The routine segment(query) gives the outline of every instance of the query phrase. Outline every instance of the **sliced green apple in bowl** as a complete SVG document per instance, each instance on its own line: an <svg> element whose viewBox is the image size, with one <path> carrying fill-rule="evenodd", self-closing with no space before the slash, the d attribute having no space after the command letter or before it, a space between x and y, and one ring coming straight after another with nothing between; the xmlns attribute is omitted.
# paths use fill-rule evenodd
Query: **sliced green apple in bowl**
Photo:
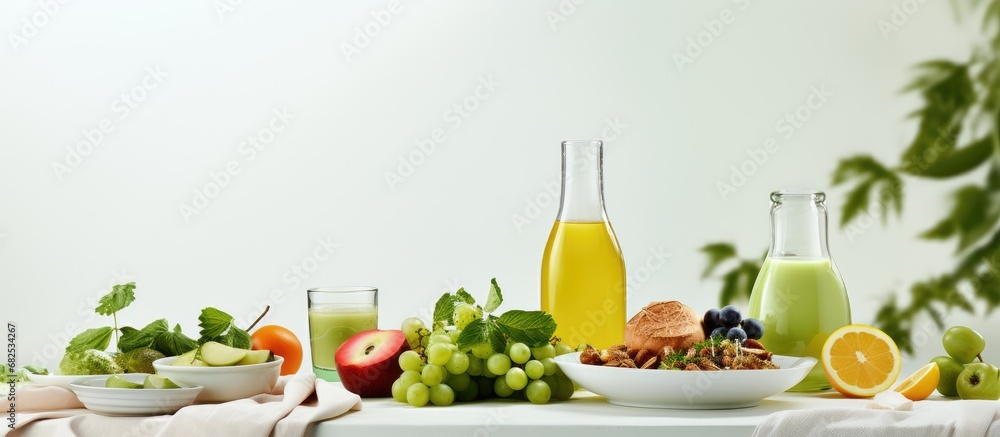
<svg viewBox="0 0 1000 437"><path fill-rule="evenodd" d="M171 366L215 367L238 366L259 364L274 361L274 354L268 350L250 350L232 347L216 342L210 341L197 348L176 357L170 364Z"/></svg>

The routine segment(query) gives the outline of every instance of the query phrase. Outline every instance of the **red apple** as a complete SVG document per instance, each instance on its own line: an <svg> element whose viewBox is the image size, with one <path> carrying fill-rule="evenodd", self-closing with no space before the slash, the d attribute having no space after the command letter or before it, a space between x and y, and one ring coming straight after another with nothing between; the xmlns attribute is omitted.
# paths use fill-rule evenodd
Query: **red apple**
<svg viewBox="0 0 1000 437"><path fill-rule="evenodd" d="M335 356L337 371L344 388L363 397L390 397L393 382L403 373L398 364L399 355L410 348L402 331L398 330L368 330L356 334L343 343L338 349Z"/></svg>

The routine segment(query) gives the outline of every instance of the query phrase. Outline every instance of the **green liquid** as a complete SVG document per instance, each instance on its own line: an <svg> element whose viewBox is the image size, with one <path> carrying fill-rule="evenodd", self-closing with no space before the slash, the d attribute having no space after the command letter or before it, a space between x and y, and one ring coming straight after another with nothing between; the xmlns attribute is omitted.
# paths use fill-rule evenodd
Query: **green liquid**
<svg viewBox="0 0 1000 437"><path fill-rule="evenodd" d="M760 342L774 354L793 356L812 356L819 360L825 340L835 330L851 323L850 305L844 283L828 258L769 258L764 263L753 288L748 315L762 321L764 328L764 335ZM805 379L788 391L815 391L829 389L831 386L824 373L821 361L811 371Z"/></svg>
<svg viewBox="0 0 1000 437"><path fill-rule="evenodd" d="M322 379L329 381L340 381L336 369L335 353L342 343L357 333L368 330L377 329L377 308L373 306L351 307L335 306L311 307L308 312L310 331L310 340L314 373Z"/></svg>

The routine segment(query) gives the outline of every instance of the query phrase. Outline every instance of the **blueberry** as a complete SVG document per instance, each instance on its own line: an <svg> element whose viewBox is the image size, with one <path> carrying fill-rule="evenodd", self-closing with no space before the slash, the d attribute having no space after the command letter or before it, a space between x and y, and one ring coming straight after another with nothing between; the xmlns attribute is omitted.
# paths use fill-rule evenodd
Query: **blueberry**
<svg viewBox="0 0 1000 437"><path fill-rule="evenodd" d="M727 305L720 310L719 315L719 320L722 326L730 327L734 327L738 326L742 318L740 311L735 306L731 305Z"/></svg>
<svg viewBox="0 0 1000 437"><path fill-rule="evenodd" d="M731 328L728 332L726 336L729 340L734 341L741 344L747 339L747 334L742 328L737 327Z"/></svg>
<svg viewBox="0 0 1000 437"><path fill-rule="evenodd" d="M742 321L741 324L742 328L745 332L748 338L758 340L763 336L764 331L762 323L758 320L753 318L749 318Z"/></svg>
<svg viewBox="0 0 1000 437"><path fill-rule="evenodd" d="M726 338L730 328L723 327L719 327L714 329L711 333L710 337L712 338L721 337Z"/></svg>
<svg viewBox="0 0 1000 437"><path fill-rule="evenodd" d="M720 327L721 325L719 321L719 310L714 308L707 311L704 316L704 322L705 331L712 332L716 328Z"/></svg>

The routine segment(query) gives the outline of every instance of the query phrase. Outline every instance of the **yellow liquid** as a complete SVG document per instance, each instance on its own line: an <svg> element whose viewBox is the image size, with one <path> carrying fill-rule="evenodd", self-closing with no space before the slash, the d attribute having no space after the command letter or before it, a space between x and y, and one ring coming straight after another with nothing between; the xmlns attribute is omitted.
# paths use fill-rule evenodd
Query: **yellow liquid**
<svg viewBox="0 0 1000 437"><path fill-rule="evenodd" d="M354 307L332 306L310 308L308 312L310 331L310 338L313 367L325 370L332 370L336 369L335 353L342 343L357 333L368 330L377 329L377 309L373 306Z"/></svg>
<svg viewBox="0 0 1000 437"><path fill-rule="evenodd" d="M556 221L553 227L544 253L542 265L541 308L553 316L557 324L556 336L569 346L574 347L581 343L588 343L600 348L606 348L623 342L626 311L626 276L624 263L618 243L610 224L606 222L573 223Z"/></svg>

